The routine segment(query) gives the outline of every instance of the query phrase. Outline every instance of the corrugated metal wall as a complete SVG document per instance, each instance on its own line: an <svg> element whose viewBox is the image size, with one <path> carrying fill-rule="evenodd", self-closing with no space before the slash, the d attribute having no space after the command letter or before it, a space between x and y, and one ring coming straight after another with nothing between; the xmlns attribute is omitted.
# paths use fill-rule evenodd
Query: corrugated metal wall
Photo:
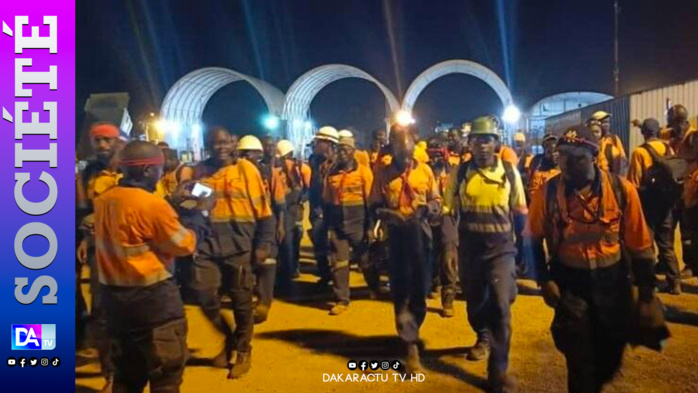
<svg viewBox="0 0 698 393"><path fill-rule="evenodd" d="M616 133L621 139L629 156L633 149L643 142L639 129L631 126L631 121L635 119L641 121L650 117L656 118L663 126L666 122L665 115L666 111L667 99L671 100L671 105L680 104L684 105L688 110L691 122L694 127L698 127L698 79L680 84L654 89L620 97L548 118L544 121L546 132L560 133L567 127L578 123L589 118L593 113L599 110L603 110L612 114L612 132Z"/></svg>
<svg viewBox="0 0 698 393"><path fill-rule="evenodd" d="M642 121L646 118L651 117L656 118L663 126L666 122L665 114L666 112L666 102L668 98L671 102L671 105L680 104L684 105L687 109L693 125L696 126L698 122L698 79L684 83L637 93L630 96L630 119L637 119ZM630 147L634 148L642 143L643 139L637 127L631 132L630 139Z"/></svg>
<svg viewBox="0 0 698 393"><path fill-rule="evenodd" d="M629 145L629 135L630 123L629 96L623 96L617 98L582 108L581 111L582 119L585 120L589 119L593 113L601 110L612 114L611 121L611 132L619 136L627 152Z"/></svg>

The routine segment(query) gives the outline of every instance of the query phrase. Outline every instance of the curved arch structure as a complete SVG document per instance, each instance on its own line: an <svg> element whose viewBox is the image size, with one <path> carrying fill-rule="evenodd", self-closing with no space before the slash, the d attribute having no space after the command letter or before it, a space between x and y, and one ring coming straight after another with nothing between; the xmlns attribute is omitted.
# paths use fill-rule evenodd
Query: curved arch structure
<svg viewBox="0 0 698 393"><path fill-rule="evenodd" d="M575 110L604 101L612 99L614 97L602 93L586 91L581 91L577 92L566 92L552 95L541 99L531 106L527 112L528 126L529 133L535 136L542 137L545 132L547 118L561 114L570 111Z"/></svg>
<svg viewBox="0 0 698 393"><path fill-rule="evenodd" d="M213 94L223 87L231 83L242 81L251 84L263 98L271 114L277 116L281 115L284 103L284 94L277 88L266 82L229 69L217 67L206 67L189 73L178 80L170 89L166 95L162 105L160 113L161 119L177 126L174 132L166 132L165 136L168 143L183 150L191 150L197 157L203 145L200 123L204 108Z"/></svg>
<svg viewBox="0 0 698 393"><path fill-rule="evenodd" d="M435 80L443 76L451 74L464 74L473 76L482 80L486 83L493 89L500 99L504 107L513 103L512 96L507 86L497 74L488 68L480 64L467 60L449 60L434 65L422 72L411 84L405 94L402 104L402 110L411 113L414 105L418 97L427 86Z"/></svg>
<svg viewBox="0 0 698 393"><path fill-rule="evenodd" d="M312 137L314 131L309 119L308 112L312 101L319 91L331 83L346 78L358 78L366 80L376 85L384 95L391 112L397 112L400 107L399 103L392 91L372 76L364 71L352 66L341 64L331 64L315 68L305 73L294 82L287 92L282 116L287 122L287 136L294 144L298 152Z"/></svg>

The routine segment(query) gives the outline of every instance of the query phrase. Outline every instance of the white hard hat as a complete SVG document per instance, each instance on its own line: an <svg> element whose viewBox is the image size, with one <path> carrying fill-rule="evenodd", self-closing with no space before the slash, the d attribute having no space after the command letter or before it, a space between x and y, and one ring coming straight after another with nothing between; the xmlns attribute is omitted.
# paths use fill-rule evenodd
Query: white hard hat
<svg viewBox="0 0 698 393"><path fill-rule="evenodd" d="M346 129L342 129L344 130L340 130L338 133L339 138L353 138L353 133L350 131Z"/></svg>
<svg viewBox="0 0 698 393"><path fill-rule="evenodd" d="M294 145L288 140L282 139L277 143L276 148L276 153L277 157L283 157L294 151Z"/></svg>
<svg viewBox="0 0 698 393"><path fill-rule="evenodd" d="M322 126L318 131L315 137L316 140L326 140L334 143L338 143L339 135L337 131L334 127L328 126Z"/></svg>
<svg viewBox="0 0 698 393"><path fill-rule="evenodd" d="M263 151L263 147L261 141L256 137L252 135L246 135L241 138L238 143L237 150L254 150Z"/></svg>

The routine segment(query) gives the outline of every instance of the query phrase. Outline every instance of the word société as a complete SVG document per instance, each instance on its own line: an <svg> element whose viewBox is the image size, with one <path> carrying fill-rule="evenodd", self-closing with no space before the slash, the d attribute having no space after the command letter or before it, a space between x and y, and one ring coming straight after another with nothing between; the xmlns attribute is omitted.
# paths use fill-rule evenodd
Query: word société
<svg viewBox="0 0 698 393"><path fill-rule="evenodd" d="M14 168L21 169L26 162L47 162L49 169L42 171L38 179L48 186L49 193L41 202L32 202L26 199L23 193L23 186L32 180L29 172L23 171L15 172L14 198L17 205L28 217L30 221L22 226L15 235L14 250L17 260L26 268L32 270L41 270L51 265L57 255L58 245L56 233L50 226L37 219L50 212L56 204L58 197L58 186L52 174L58 167L57 136L58 132L57 113L58 105L57 101L47 101L41 102L43 110L49 113L49 122L39 122L39 112L30 112L31 121L24 123L23 118L24 113L29 111L29 102L39 104L35 101L15 101L14 106ZM39 26L32 26L30 36L23 36L22 27L29 24L29 16L15 16L15 25L14 32L15 54L23 54L24 49L48 49L50 54L57 54L57 16L43 16L43 24L49 27L49 36L39 37ZM57 91L57 65L50 65L47 72L28 71L32 66L32 58L27 56L14 58L15 81L14 88L15 98L33 98L32 88L24 88L24 84L48 84L51 92ZM15 277L15 298L19 303L27 305L33 303L39 295L42 288L48 287L50 292L42 297L42 304L57 304L58 285L55 279L48 275L41 275L33 281L28 292L24 293L23 289L29 285L29 277ZM42 256L30 256L24 251L23 243L26 238L35 235L43 237L49 241L49 249ZM23 149L22 139L26 135L45 135L49 140L48 149Z"/></svg>

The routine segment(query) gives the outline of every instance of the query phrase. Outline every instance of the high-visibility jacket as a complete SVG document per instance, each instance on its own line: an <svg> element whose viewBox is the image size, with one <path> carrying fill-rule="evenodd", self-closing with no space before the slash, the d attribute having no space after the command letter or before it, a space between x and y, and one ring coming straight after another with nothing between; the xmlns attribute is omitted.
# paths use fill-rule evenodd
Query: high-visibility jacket
<svg viewBox="0 0 698 393"><path fill-rule="evenodd" d="M325 179L323 197L327 211L326 216L331 225L338 225L349 231L366 229L368 201L373 181L373 174L367 166L355 162L352 170L333 168Z"/></svg>
<svg viewBox="0 0 698 393"><path fill-rule="evenodd" d="M199 180L213 189L216 201L209 214L213 236L201 246L204 253L220 256L228 256L252 251L253 242L271 244L273 240L274 228L272 218L271 198L268 192L261 174L257 167L251 162L243 158L230 165L226 166Z"/></svg>
<svg viewBox="0 0 698 393"><path fill-rule="evenodd" d="M693 208L698 206L698 163L694 162L689 170L689 174L686 179L684 183L683 199L684 203L684 207L688 209Z"/></svg>
<svg viewBox="0 0 698 393"><path fill-rule="evenodd" d="M116 186L122 177L122 174L109 168L103 168L94 172L92 171L86 170L86 178L84 182L86 186L86 197L91 201L111 188Z"/></svg>
<svg viewBox="0 0 698 393"><path fill-rule="evenodd" d="M190 255L196 250L196 235L181 225L173 208L164 200L140 188L116 186L94 200L95 215L95 242L98 266L99 282L105 285L125 287L144 287L169 279L172 275L174 257Z"/></svg>
<svg viewBox="0 0 698 393"><path fill-rule="evenodd" d="M411 166L407 167L403 172L399 172L393 165L383 165L376 172L370 196L370 205L379 205L397 211L407 218L412 218L419 208L433 202L441 203L442 199L439 193L437 183L431 168L427 165L414 160Z"/></svg>
<svg viewBox="0 0 698 393"><path fill-rule="evenodd" d="M600 144L602 145L608 143L612 144L618 151L620 156L622 160L627 160L627 155L624 148L622 141L618 135L612 134L610 133L603 137Z"/></svg>
<svg viewBox="0 0 698 393"><path fill-rule="evenodd" d="M449 164L453 167L457 167L461 162L461 155L457 153L451 152L449 152L448 160Z"/></svg>
<svg viewBox="0 0 698 393"><path fill-rule="evenodd" d="M164 198L172 196L176 190L178 186L178 181L177 176L184 164L180 164L178 167L173 170L163 174L163 175L157 184L155 193L156 195Z"/></svg>
<svg viewBox="0 0 698 393"><path fill-rule="evenodd" d="M528 191L531 200L539 196L539 192L543 189L546 182L551 178L560 173L559 167L553 163L547 163L543 162L537 167L532 167L529 180Z"/></svg>
<svg viewBox="0 0 698 393"><path fill-rule="evenodd" d="M653 164L650 154L645 147L639 146L632 152L627 175L627 180L637 188L639 188L642 182L645 173ZM660 157L666 155L668 150L670 151L668 144L661 140L657 139L655 139L645 142L652 147Z"/></svg>
<svg viewBox="0 0 698 393"><path fill-rule="evenodd" d="M356 159L358 163L365 166L370 167L370 158L369 153L363 150L356 149L354 154L354 158Z"/></svg>
<svg viewBox="0 0 698 393"><path fill-rule="evenodd" d="M624 151L619 149L614 141L616 139L608 136L601 139L599 151L597 157L597 163L600 169L606 171L618 174L621 174L624 159L626 159Z"/></svg>
<svg viewBox="0 0 698 393"><path fill-rule="evenodd" d="M324 187L324 181L329 171L335 163L327 159L322 160L312 155L310 161L311 169L311 178L309 190L309 203L311 211L322 207L323 201L322 195Z"/></svg>
<svg viewBox="0 0 698 393"><path fill-rule="evenodd" d="M538 241L545 239L551 258L570 268L590 270L612 266L621 261L621 238L630 257L634 259L651 259L654 255L651 235L644 218L637 190L625 179L618 177L618 186L622 188L625 208L621 211L621 201L619 201L609 173L605 171L598 171L598 178L588 191L567 195L561 174L549 180L545 190L545 197L534 198L531 205L527 233Z"/></svg>
<svg viewBox="0 0 698 393"><path fill-rule="evenodd" d="M514 166L508 163L512 176L512 180L508 177L503 161L497 158L495 167L477 168L471 162L466 168L452 171L449 180L444 199L444 212L455 212L458 208L460 215L460 229L470 234L464 246L474 251L493 252L514 252L514 234L515 224L513 215L525 216L527 209L525 192L520 175ZM460 174L465 169L464 177Z"/></svg>

